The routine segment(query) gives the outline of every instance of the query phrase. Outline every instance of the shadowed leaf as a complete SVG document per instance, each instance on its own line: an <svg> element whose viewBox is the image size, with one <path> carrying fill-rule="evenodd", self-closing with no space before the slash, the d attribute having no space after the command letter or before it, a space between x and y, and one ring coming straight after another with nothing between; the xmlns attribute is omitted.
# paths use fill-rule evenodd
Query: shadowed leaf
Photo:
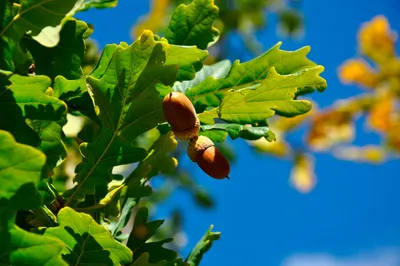
<svg viewBox="0 0 400 266"><path fill-rule="evenodd" d="M213 27L213 24L218 15L218 7L214 5L213 0L194 0L188 5L183 4L177 7L173 14L167 30L165 38L172 44L189 46L194 45L201 49L205 49L217 40L219 35L219 31Z"/></svg>
<svg viewBox="0 0 400 266"><path fill-rule="evenodd" d="M66 244L62 252L64 260L73 265L83 265L87 263L95 263L103 265L118 265L132 262L132 253L128 248L112 238L112 236L106 228L96 223L91 216L83 213L79 213L68 207L64 207L58 214L58 221L61 226L54 228L48 228L45 232L44 236L54 236Z"/></svg>

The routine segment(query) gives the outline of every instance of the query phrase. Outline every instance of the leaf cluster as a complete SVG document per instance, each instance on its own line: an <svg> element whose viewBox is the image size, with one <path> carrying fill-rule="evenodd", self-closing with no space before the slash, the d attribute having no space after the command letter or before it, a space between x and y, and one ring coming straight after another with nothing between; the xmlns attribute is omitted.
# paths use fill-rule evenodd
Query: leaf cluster
<svg viewBox="0 0 400 266"><path fill-rule="evenodd" d="M291 52L282 50L279 43L259 57L244 63L223 61L206 67L204 61L208 55L207 48L217 41L220 32L213 26L219 10L212 0L193 0L190 4L179 6L172 15L166 34L163 38L146 29L133 43L108 44L103 50L94 68L88 72L83 70L87 39L93 30L84 22L73 18L75 13L91 8L114 7L117 1L47 0L28 0L24 1L1 1L0 32L1 39L0 90L0 257L0 263L10 265L70 265L91 264L114 265L198 265L204 254L220 236L211 227L185 260L178 258L178 253L168 247L173 240L170 236L161 238L162 220L152 220L145 204L157 199L157 192L152 185L152 178L159 175L176 177L178 161L175 154L178 144L163 115L162 100L166 93L175 90L184 92L195 105L201 121L201 133L221 143L229 135L232 140L238 139L274 141L276 135L269 129L267 120L275 115L291 117L308 113L312 103L298 98L316 89L322 91L326 86L325 80L319 76L324 68L306 58L308 47ZM180 180L188 189L195 191L197 200L209 205L206 194L182 173ZM71 179L67 172L73 172Z"/></svg>

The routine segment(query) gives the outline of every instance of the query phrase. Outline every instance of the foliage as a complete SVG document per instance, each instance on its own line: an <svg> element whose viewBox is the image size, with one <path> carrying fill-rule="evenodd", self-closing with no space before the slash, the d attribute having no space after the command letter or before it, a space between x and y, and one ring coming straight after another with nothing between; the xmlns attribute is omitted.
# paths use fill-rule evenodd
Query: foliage
<svg viewBox="0 0 400 266"><path fill-rule="evenodd" d="M201 133L221 142L229 135L232 140L241 138L250 141L264 140L270 142L280 138L269 128L267 120L276 116L297 117L309 113L312 103L300 97L315 90L323 91L327 84L319 75L324 68L306 58L310 48L306 47L293 52L281 50L279 43L259 57L244 63L223 61L210 66L203 65L209 54L206 49L217 41L219 32L215 27L219 10L212 0L195 0L187 6L180 6L174 11L165 36L161 37L146 29L133 43L108 44L98 58L94 43L86 40L93 31L85 22L73 18L75 13L90 8L114 7L117 1L55 1L33 0L28 1L1 1L1 13L0 118L0 263L7 265L67 265L90 264L115 265L199 265L203 256L220 236L210 228L185 260L178 257L174 238L179 230L179 215L170 223L151 219L150 207L165 199L169 186L153 187L153 178L160 175L192 192L196 201L206 207L212 206L212 201L204 188L199 187L182 167L177 167L183 156L181 150L163 115L162 99L165 94L174 90L182 91L191 99L201 120ZM228 158L233 158L228 145L222 143L218 145Z"/></svg>

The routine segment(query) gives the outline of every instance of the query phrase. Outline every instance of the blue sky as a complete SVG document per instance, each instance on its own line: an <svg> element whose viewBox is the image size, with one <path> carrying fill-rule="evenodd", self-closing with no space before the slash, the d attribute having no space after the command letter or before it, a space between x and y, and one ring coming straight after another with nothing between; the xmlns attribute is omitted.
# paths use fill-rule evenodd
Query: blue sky
<svg viewBox="0 0 400 266"><path fill-rule="evenodd" d="M185 210L184 230L188 233L188 245L183 251L183 256L188 253L211 223L217 231L222 231L222 237L204 257L202 266L227 265L338 266L400 266L400 215L399 208L400 196L399 161L393 161L377 166L336 160L331 155L317 155L316 160L317 187L309 194L303 195L289 186L288 179L291 166L290 162L257 155L242 141L234 141L239 156L238 163L233 166L230 181L217 181L208 177L199 170L193 170L196 180L210 190L217 202L217 207L212 212L196 208L189 195L184 192L179 192L157 210L156 218L164 218L173 207ZM257 35L266 50L282 39L282 49L293 50L309 44L312 48L309 57L326 68L323 76L328 82L328 89L322 94L316 93L310 96L322 107L329 105L335 100L362 93L357 87L341 85L337 77L337 68L345 60L356 55L356 34L361 23L379 14L385 15L394 29L400 30L400 3L396 0L339 0L333 1L303 0L302 8L305 18L305 34L302 40L292 40L277 36L274 27L274 17L271 18L268 30ZM102 46L108 43L131 42L129 33L138 16L147 12L149 2L122 0L115 9L93 10L77 16L94 24L95 30L93 37ZM377 143L378 138L374 133L363 133L356 139L356 143ZM245 53L232 53L232 59L247 59ZM234 39L231 44L233 52L240 43ZM291 137L300 140L300 134ZM364 129L360 123L359 130Z"/></svg>

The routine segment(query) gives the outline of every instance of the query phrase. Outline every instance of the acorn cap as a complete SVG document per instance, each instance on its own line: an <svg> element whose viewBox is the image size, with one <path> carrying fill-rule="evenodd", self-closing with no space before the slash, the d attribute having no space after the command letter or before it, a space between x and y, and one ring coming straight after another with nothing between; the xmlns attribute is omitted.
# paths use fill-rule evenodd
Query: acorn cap
<svg viewBox="0 0 400 266"><path fill-rule="evenodd" d="M187 153L190 159L194 162L196 162L198 157L206 150L210 147L214 146L214 144L208 137L204 136L197 136L190 139L188 146Z"/></svg>
<svg viewBox="0 0 400 266"><path fill-rule="evenodd" d="M196 122L193 127L185 131L180 132L178 131L173 130L174 133L176 137L182 140L188 140L193 138L197 136L200 130L200 122L198 118L197 118Z"/></svg>

